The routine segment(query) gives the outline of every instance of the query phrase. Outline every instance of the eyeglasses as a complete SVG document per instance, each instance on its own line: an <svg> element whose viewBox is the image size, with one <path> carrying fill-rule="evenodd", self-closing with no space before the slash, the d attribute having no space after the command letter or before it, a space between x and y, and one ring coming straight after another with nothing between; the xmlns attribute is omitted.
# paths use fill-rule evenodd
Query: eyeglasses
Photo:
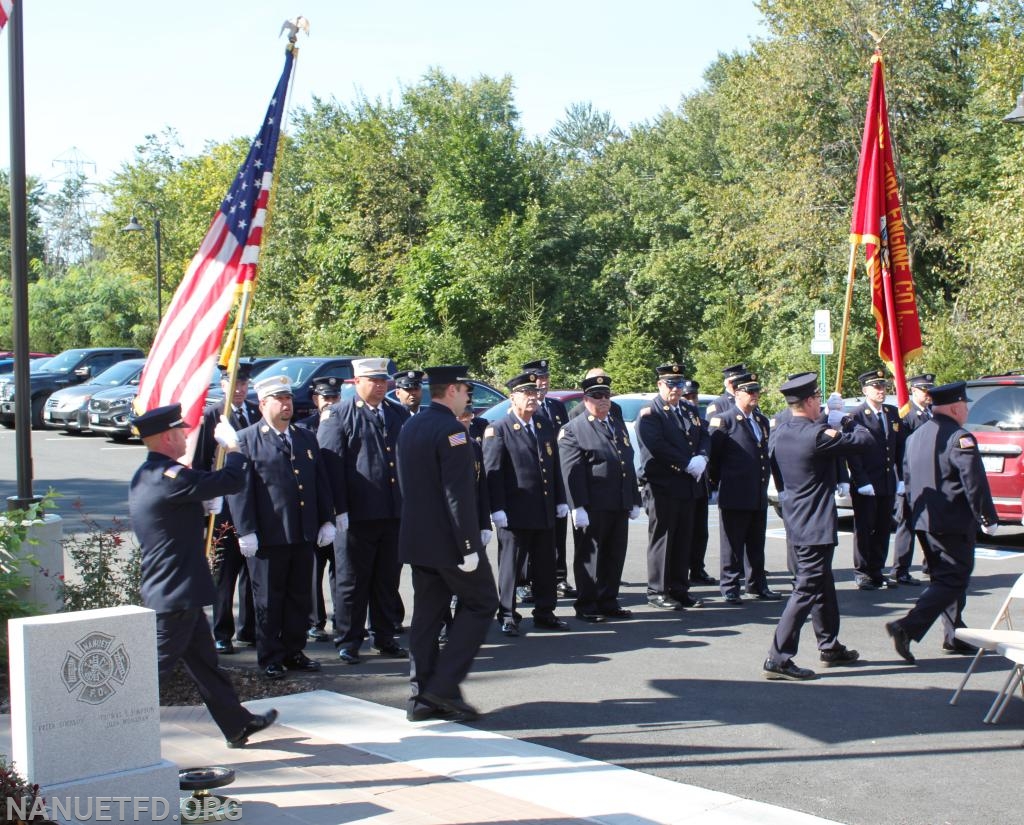
<svg viewBox="0 0 1024 825"><path fill-rule="evenodd" d="M587 392L586 395L591 398L599 400L604 399L610 399L611 395L610 391L606 390L600 390L596 391Z"/></svg>

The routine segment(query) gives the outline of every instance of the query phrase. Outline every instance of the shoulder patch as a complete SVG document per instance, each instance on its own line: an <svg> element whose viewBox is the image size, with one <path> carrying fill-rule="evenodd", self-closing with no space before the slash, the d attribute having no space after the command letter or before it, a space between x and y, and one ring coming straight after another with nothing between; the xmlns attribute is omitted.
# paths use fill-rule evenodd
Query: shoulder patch
<svg viewBox="0 0 1024 825"><path fill-rule="evenodd" d="M466 445L468 437L466 432L464 430L463 432L451 434L448 437L448 442L451 447Z"/></svg>
<svg viewBox="0 0 1024 825"><path fill-rule="evenodd" d="M488 426L483 433L485 438L489 437L493 437L495 435L495 431L493 426Z"/></svg>
<svg viewBox="0 0 1024 825"><path fill-rule="evenodd" d="M175 479L182 469L184 469L183 465L175 464L165 470L163 474L166 477L173 479Z"/></svg>
<svg viewBox="0 0 1024 825"><path fill-rule="evenodd" d="M324 408L320 415L320 420L325 421L331 417L332 413L331 407L329 406Z"/></svg>
<svg viewBox="0 0 1024 825"><path fill-rule="evenodd" d="M560 440L565 436L566 432L563 428L562 430L560 430L557 438Z"/></svg>
<svg viewBox="0 0 1024 825"><path fill-rule="evenodd" d="M774 428L777 426L778 422L774 417L771 419L769 424L770 428Z"/></svg>
<svg viewBox="0 0 1024 825"><path fill-rule="evenodd" d="M735 416L737 421L742 421L744 420L744 416L740 414L738 414Z"/></svg>
<svg viewBox="0 0 1024 825"><path fill-rule="evenodd" d="M708 427L718 427L722 424L722 419L716 416L711 418L708 422Z"/></svg>
<svg viewBox="0 0 1024 825"><path fill-rule="evenodd" d="M960 435L958 442L959 449L970 450L976 448L976 442L972 435Z"/></svg>
<svg viewBox="0 0 1024 825"><path fill-rule="evenodd" d="M710 415L717 411L717 407L713 402L707 406L706 411L706 415Z"/></svg>
<svg viewBox="0 0 1024 825"><path fill-rule="evenodd" d="M833 429L829 428L824 430L824 434L830 439L834 439L839 436L839 432Z"/></svg>
<svg viewBox="0 0 1024 825"><path fill-rule="evenodd" d="M640 410L638 415L641 417L650 414L651 410L650 407L645 407Z"/></svg>

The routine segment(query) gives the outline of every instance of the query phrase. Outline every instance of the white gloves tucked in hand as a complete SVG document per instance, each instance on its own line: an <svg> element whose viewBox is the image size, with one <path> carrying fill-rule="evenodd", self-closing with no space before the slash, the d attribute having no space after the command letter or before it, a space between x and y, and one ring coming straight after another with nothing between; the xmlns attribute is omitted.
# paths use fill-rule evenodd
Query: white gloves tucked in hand
<svg viewBox="0 0 1024 825"><path fill-rule="evenodd" d="M708 463L707 458L702 455L696 455L691 458L686 468L686 472L690 474L695 479L699 479L703 473Z"/></svg>
<svg viewBox="0 0 1024 825"><path fill-rule="evenodd" d="M992 536L996 535L998 531L998 524L991 524L989 525L983 525L981 528L983 533L987 535Z"/></svg>
<svg viewBox="0 0 1024 825"><path fill-rule="evenodd" d="M494 533L489 529L483 529L480 534L482 546L486 547L489 543Z"/></svg>
<svg viewBox="0 0 1024 825"><path fill-rule="evenodd" d="M905 483L902 479L897 482L896 495L905 495Z"/></svg>
<svg viewBox="0 0 1024 825"><path fill-rule="evenodd" d="M321 547L333 544L336 536L336 528L334 523L329 521L322 524L319 529L317 536L317 545Z"/></svg>
<svg viewBox="0 0 1024 825"><path fill-rule="evenodd" d="M829 427L840 429L842 425L844 414L841 410L830 410L828 413L827 420Z"/></svg>
<svg viewBox="0 0 1024 825"><path fill-rule="evenodd" d="M349 528L349 517L347 513L342 513L335 518L336 529L340 532L347 532Z"/></svg>
<svg viewBox="0 0 1024 825"><path fill-rule="evenodd" d="M875 496L875 491L873 485L869 483L860 487L856 490L858 494L866 496Z"/></svg>
<svg viewBox="0 0 1024 825"><path fill-rule="evenodd" d="M572 510L571 514L574 527L582 529L589 526L589 516L586 510L580 506Z"/></svg>
<svg viewBox="0 0 1024 825"><path fill-rule="evenodd" d="M216 425L214 429L214 438L218 445L229 450L233 450L238 448L238 441L237 434L233 427L228 423L226 417L222 416L220 421Z"/></svg>
<svg viewBox="0 0 1024 825"><path fill-rule="evenodd" d="M491 519L495 527L503 528L507 528L508 526L507 514L502 509L491 513Z"/></svg>
<svg viewBox="0 0 1024 825"><path fill-rule="evenodd" d="M465 556L462 563L457 566L459 570L466 573L470 573L476 570L479 564L479 555L476 551Z"/></svg>
<svg viewBox="0 0 1024 825"><path fill-rule="evenodd" d="M222 510L224 501L223 496L219 496L213 499L202 502L205 515L218 515Z"/></svg>
<svg viewBox="0 0 1024 825"><path fill-rule="evenodd" d="M850 484L847 482L840 482L837 486L837 491L839 496L844 498L850 495Z"/></svg>
<svg viewBox="0 0 1024 825"><path fill-rule="evenodd" d="M257 535L253 533L239 536L238 540L240 552L244 557L249 558L255 556L259 545Z"/></svg>
<svg viewBox="0 0 1024 825"><path fill-rule="evenodd" d="M642 511L639 506L634 505L631 509L628 516L630 520L636 520L641 515Z"/></svg>
<svg viewBox="0 0 1024 825"><path fill-rule="evenodd" d="M556 505L556 518L566 518L569 513L569 509L567 504L563 503Z"/></svg>

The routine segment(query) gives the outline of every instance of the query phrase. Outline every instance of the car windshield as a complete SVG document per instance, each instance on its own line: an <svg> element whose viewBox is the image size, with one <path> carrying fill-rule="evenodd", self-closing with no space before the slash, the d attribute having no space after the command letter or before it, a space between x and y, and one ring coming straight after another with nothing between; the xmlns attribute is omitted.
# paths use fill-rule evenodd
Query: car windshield
<svg viewBox="0 0 1024 825"><path fill-rule="evenodd" d="M968 394L972 401L969 406L967 425L970 429L978 431L1024 431L1024 385L976 385L968 387Z"/></svg>
<svg viewBox="0 0 1024 825"><path fill-rule="evenodd" d="M297 388L307 383L317 372L325 362L303 358L288 358L276 362L262 370L251 379L251 386L263 378L279 375L286 375L289 379L292 387ZM352 370L350 365L337 365L330 369L330 374L343 378L351 377Z"/></svg>
<svg viewBox="0 0 1024 825"><path fill-rule="evenodd" d="M85 353L85 350L68 350L50 359L46 364L45 372L51 372L68 373L80 363Z"/></svg>
<svg viewBox="0 0 1024 825"><path fill-rule="evenodd" d="M125 360L113 365L94 378L89 383L109 387L122 385L133 379L142 370L143 362L136 360Z"/></svg>
<svg viewBox="0 0 1024 825"><path fill-rule="evenodd" d="M621 408L624 422L630 422L635 421L641 409L647 406L649 406L654 395L645 398L623 398L613 396L613 400Z"/></svg>

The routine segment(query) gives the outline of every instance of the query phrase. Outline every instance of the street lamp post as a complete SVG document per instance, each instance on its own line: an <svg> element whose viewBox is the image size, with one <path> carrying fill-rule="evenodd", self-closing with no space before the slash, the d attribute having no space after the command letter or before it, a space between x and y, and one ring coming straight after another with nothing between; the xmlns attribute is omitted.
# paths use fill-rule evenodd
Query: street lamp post
<svg viewBox="0 0 1024 825"><path fill-rule="evenodd" d="M152 212L154 220L154 229L153 233L156 249L156 286L157 308L157 318L158 326L162 316L162 276L161 253L161 224L157 207L152 202L141 200L134 205L128 224L121 231L130 232L141 232L145 229L136 216L138 207L143 206L147 208Z"/></svg>

